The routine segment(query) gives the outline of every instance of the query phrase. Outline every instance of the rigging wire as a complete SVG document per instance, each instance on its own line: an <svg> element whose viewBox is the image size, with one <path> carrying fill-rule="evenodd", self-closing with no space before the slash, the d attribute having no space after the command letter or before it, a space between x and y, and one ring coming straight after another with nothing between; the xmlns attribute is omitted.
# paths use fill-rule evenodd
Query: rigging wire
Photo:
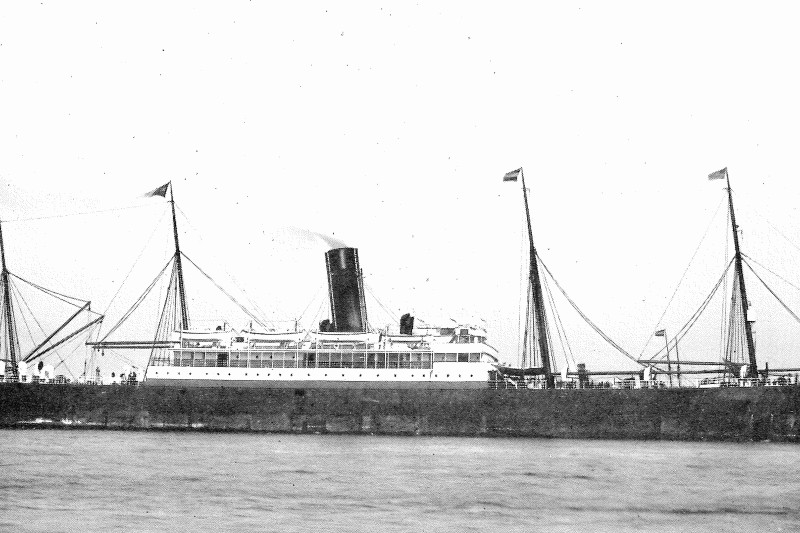
<svg viewBox="0 0 800 533"><path fill-rule="evenodd" d="M800 290L800 287L794 284L782 276L759 262L753 258L743 253L742 254L743 258L745 258L749 261L752 261L760 267L777 277L795 289Z"/></svg>
<svg viewBox="0 0 800 533"><path fill-rule="evenodd" d="M744 261L744 262L755 276L773 296L796 321L800 324L800 317L797 316L783 301L766 283L755 271L749 263L749 261Z"/></svg>
<svg viewBox="0 0 800 533"><path fill-rule="evenodd" d="M321 317L322 317L323 309L325 305L325 298L321 298L320 304L316 313L312 319L312 328L314 323L315 322L319 322Z"/></svg>
<svg viewBox="0 0 800 533"><path fill-rule="evenodd" d="M7 339L7 334L6 336L7 328L4 326L6 313L5 312L5 306L0 306L0 326L2 326L2 339L4 342L0 343L0 363L6 361L10 361L10 354L6 354L9 350L8 342L11 339Z"/></svg>
<svg viewBox="0 0 800 533"><path fill-rule="evenodd" d="M23 303L25 307L28 311L41 332L44 336L48 335L44 328L41 324L20 290L14 283L12 286L13 291L16 291L17 296ZM36 344L35 338L31 335L31 341ZM21 311L20 313L24 321L24 315Z"/></svg>
<svg viewBox="0 0 800 533"><path fill-rule="evenodd" d="M233 284L244 296L247 300L249 304L253 306L256 311L262 315L262 317L266 317L268 315L263 310L249 295L245 289L241 287L235 277L229 272L223 268L221 268L219 262L215 261L217 265ZM176 209L182 216L187 225L193 230L200 240L200 242L205 244L202 234L198 229L193 226L184 212L176 205ZM271 323L274 322L263 318L263 322ZM262 325L265 329L269 329L266 326ZM261 324L262 322L257 320Z"/></svg>
<svg viewBox="0 0 800 533"><path fill-rule="evenodd" d="M573 363L573 369L577 366L568 340L565 328L557 309L554 298L550 289L546 276L542 276L543 280L543 283L550 307L552 313L554 318L557 334L564 354L566 366L569 368L569 360L571 359Z"/></svg>
<svg viewBox="0 0 800 533"><path fill-rule="evenodd" d="M311 299L301 313L298 318L303 319L310 306L316 301L323 289L324 289L325 285L323 284L318 287Z"/></svg>
<svg viewBox="0 0 800 533"><path fill-rule="evenodd" d="M122 211L142 208L147 207L151 207L151 205L146 204L142 205L130 206L100 210L52 215L36 217L11 219L5 219L0 222L4 223L24 222L42 220L53 219L87 215Z"/></svg>
<svg viewBox="0 0 800 533"><path fill-rule="evenodd" d="M549 324L545 320L544 326L547 344L549 353L552 354L554 353L552 336L550 332ZM557 373L557 362L554 357L551 356L549 360L550 369L551 373ZM543 367L545 362L541 361Z"/></svg>
<svg viewBox="0 0 800 533"><path fill-rule="evenodd" d="M48 352L57 351L57 348L102 321L104 317L101 314L100 316L91 321L87 324L73 331L59 340L52 343L47 347L42 349L36 353L29 354L25 359L26 362L45 356Z"/></svg>
<svg viewBox="0 0 800 533"><path fill-rule="evenodd" d="M728 308L726 298L728 294L728 277L726 276L723 283L723 298L721 298L721 302L722 308L720 324L720 353L722 353L726 345L726 325L729 319L728 312ZM728 231L731 227L730 215L726 219L726 226L725 233L726 237L725 244L725 250L724 261L727 261L729 256L729 250L730 232Z"/></svg>
<svg viewBox="0 0 800 533"><path fill-rule="evenodd" d="M167 288L167 293L154 337L154 341L148 361L148 368L155 362L159 362L162 357L156 357L156 353L162 354L162 350L156 347L155 343L166 338L167 331L173 330L177 322L177 298L175 294L177 291L177 262L174 262L170 277L170 281Z"/></svg>
<svg viewBox="0 0 800 533"><path fill-rule="evenodd" d="M70 367L66 364L66 360L70 358L80 347L82 345L77 344L73 350L63 358L61 358L60 354L56 353L59 357L60 361L57 365L54 365L53 369L54 371L63 365L64 367L70 375L73 380L77 379Z"/></svg>
<svg viewBox="0 0 800 533"><path fill-rule="evenodd" d="M795 243L775 226L763 215L757 211L753 208L745 205L745 210L751 211L761 218L775 231L795 249L800 250L800 246Z"/></svg>
<svg viewBox="0 0 800 533"><path fill-rule="evenodd" d="M537 252L537 256L541 264L556 286L573 308L589 326L609 344L624 356L639 364L643 364L638 360L620 346L607 335L583 313L577 305L567 294L555 278Z"/></svg>
<svg viewBox="0 0 800 533"><path fill-rule="evenodd" d="M129 317L148 295L169 266L174 261L174 257L173 255L151 283L117 323L103 337L100 342L104 341L106 339L118 329Z"/></svg>
<svg viewBox="0 0 800 533"><path fill-rule="evenodd" d="M17 296L22 302L41 331L43 335L47 336L47 334L34 314L26 300L23 296L19 288L14 284L8 284L11 289L11 295L16 291ZM27 319L26 318L24 313L19 312L28 333L33 344L37 344ZM51 351L56 354L63 364L64 363L64 359L60 353L59 350L51 348ZM20 360L23 360L22 355L20 352ZM74 380L74 376L70 370L70 373Z"/></svg>
<svg viewBox="0 0 800 533"><path fill-rule="evenodd" d="M723 361L729 365L739 365L744 362L746 346L745 347L746 340L744 319L744 315L742 309L742 299L741 288L738 276L735 276L733 284L733 291L731 299L731 310L729 316L729 337L723 357ZM730 369L726 368L721 371L723 375Z"/></svg>
<svg viewBox="0 0 800 533"><path fill-rule="evenodd" d="M389 309L379 300L370 286L365 283L363 284L367 291L378 304L380 308L384 310L391 319L398 323L399 323L399 319L395 313Z"/></svg>
<svg viewBox="0 0 800 533"><path fill-rule="evenodd" d="M19 299L21 300L44 335L46 334L28 305L16 286L9 283L8 285L10 289L10 296L16 294ZM28 333L31 342L35 345L36 343L35 339L24 313L20 311L20 315ZM22 359L22 354L20 353L19 359Z"/></svg>
<svg viewBox="0 0 800 533"><path fill-rule="evenodd" d="M520 268L518 280L519 280L517 293L518 295L518 312L517 317L518 321L517 332L517 348L516 353L521 362L520 366L524 366L525 354L527 350L527 346L520 343L522 338L522 342L527 343L527 336L522 336L518 334L523 330L523 320L528 320L528 312L526 308L525 318L523 319L522 310L523 278L525 281L526 293L525 291L526 306L529 306L530 298L530 276L525 274L525 261L521 260L524 254L523 250L527 248L526 244L526 236L523 227L527 228L527 222L525 218L522 218L523 223L519 227L519 242L520 258L519 262ZM530 270L530 261L528 257L528 270Z"/></svg>
<svg viewBox="0 0 800 533"><path fill-rule="evenodd" d="M9 271L8 274L32 287L37 289L70 305L77 307L81 307L89 301L74 297L62 294L29 281ZM76 300L81 303L79 305L66 299Z"/></svg>
<svg viewBox="0 0 800 533"><path fill-rule="evenodd" d="M8 299L9 312L6 314L6 306L0 306L0 317L2 317L2 322L5 326L2 333L4 342L0 344L5 355L4 361L11 361L11 353L14 349L21 357L21 349L19 345L19 340L17 335L13 340L7 333L8 330L16 331L16 321L14 315L14 307L12 299L11 287L11 283L5 283L3 291L3 296Z"/></svg>
<svg viewBox="0 0 800 533"><path fill-rule="evenodd" d="M144 246L140 251L131 267L125 276L122 282L112 297L106 309L103 314L107 314L108 311L121 291L126 282L141 258L143 254L148 247L160 225L166 215L168 210L164 209L162 215L157 222L153 229ZM97 330L97 336L99 337L103 325Z"/></svg>
<svg viewBox="0 0 800 533"><path fill-rule="evenodd" d="M265 329L269 329L262 320L257 317L240 303L203 270L183 252L180 254L185 258L202 274L224 294L247 315L258 323L258 324Z"/></svg>
<svg viewBox="0 0 800 533"><path fill-rule="evenodd" d="M728 272L734 262L734 258L732 258L724 270L722 275L716 283L711 291L701 305L673 338L676 342L682 339L685 335L697 321L702 313L708 305L719 288ZM658 357L665 357L667 353L660 355L665 351L666 347L659 349L650 359L643 361L648 363L655 362Z"/></svg>
<svg viewBox="0 0 800 533"><path fill-rule="evenodd" d="M57 354L59 358L64 364L64 360L57 348L62 345L63 345L92 327L103 319L102 314L100 317L96 318L92 321L71 333L38 354L33 359L43 357L50 352Z"/></svg>
<svg viewBox="0 0 800 533"><path fill-rule="evenodd" d="M704 233L689 261L683 273L664 310L659 318L656 322L656 327L660 324L666 314L680 287L698 252L706 238L713 223L725 198L724 196L718 204ZM639 353L639 359L643 355L649 344L652 340L653 336L648 334L647 340Z"/></svg>
<svg viewBox="0 0 800 533"><path fill-rule="evenodd" d="M116 350L109 349L105 355L110 356L116 357L120 359L127 364L138 369L140 368L135 361L125 356L120 352Z"/></svg>

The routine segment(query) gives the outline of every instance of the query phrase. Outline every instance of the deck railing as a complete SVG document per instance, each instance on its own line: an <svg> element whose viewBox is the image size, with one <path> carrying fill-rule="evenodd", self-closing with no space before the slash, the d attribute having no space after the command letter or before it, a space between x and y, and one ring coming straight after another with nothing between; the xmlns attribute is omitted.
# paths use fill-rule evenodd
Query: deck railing
<svg viewBox="0 0 800 533"><path fill-rule="evenodd" d="M800 379L795 375L783 375L760 380L750 379L712 378L683 380L680 386L674 383L671 387L668 382L656 381L640 381L638 388L634 382L591 381L582 383L576 382L557 382L554 388L562 390L572 389L593 390L652 389L702 388L753 387L773 387L800 386ZM536 390L541 390L546 388L543 382L533 382L525 384L510 380L488 380L488 389L501 389L525 391ZM0 375L0 383L53 384L62 384L75 383L60 375L50 380L39 379L38 376L21 376L21 379ZM138 385L136 381L125 380L121 382L115 380L114 384L125 385ZM100 384L103 382L91 379L80 383L89 384Z"/></svg>
<svg viewBox="0 0 800 533"><path fill-rule="evenodd" d="M617 390L650 389L720 388L737 387L747 388L756 387L771 387L794 386L800 385L800 379L793 375L783 375L764 379L740 378L736 379L724 378L682 379L680 384L657 380L643 381L645 380L597 381L593 380L582 382L578 381L556 382L554 388L561 390L575 389L588 390ZM489 389L542 390L547 388L543 381L535 381L524 383L513 380L489 380Z"/></svg>

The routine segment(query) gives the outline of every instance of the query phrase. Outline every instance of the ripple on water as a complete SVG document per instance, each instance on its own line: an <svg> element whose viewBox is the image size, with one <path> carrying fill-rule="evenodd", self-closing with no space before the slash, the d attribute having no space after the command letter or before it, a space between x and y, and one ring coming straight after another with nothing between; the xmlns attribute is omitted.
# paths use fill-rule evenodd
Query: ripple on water
<svg viewBox="0 0 800 533"><path fill-rule="evenodd" d="M721 530L788 530L799 524L800 475L793 467L800 459L798 447L770 444L685 443L509 439L409 438L402 437L216 434L79 431L75 432L14 430L1 433L5 456L22 458L5 464L0 482L0 528L24 532L62 530L80 518L80 531L95 533L124 528L138 531L179 530L238 530L269 529L284 531L373 531L378 523L383 531L458 531L515 530L546 524L558 531L585 530L643 531L690 530L701 524Z"/></svg>

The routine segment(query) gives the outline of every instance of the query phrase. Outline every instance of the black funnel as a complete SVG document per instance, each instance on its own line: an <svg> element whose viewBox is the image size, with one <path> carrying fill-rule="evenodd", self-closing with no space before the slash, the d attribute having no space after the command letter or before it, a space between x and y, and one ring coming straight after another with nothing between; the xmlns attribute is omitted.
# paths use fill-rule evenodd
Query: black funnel
<svg viewBox="0 0 800 533"><path fill-rule="evenodd" d="M326 254L326 264L328 277L332 322L332 330L338 332L367 332L367 319L362 274L359 264L357 248L339 248L330 250Z"/></svg>

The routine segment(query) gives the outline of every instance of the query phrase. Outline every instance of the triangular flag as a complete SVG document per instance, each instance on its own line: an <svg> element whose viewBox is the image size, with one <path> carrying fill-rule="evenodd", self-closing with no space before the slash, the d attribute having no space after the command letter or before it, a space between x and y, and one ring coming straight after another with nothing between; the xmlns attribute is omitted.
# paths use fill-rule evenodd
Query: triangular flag
<svg viewBox="0 0 800 533"><path fill-rule="evenodd" d="M158 196L165 197L170 184L169 182L145 194L144 197L151 197Z"/></svg>
<svg viewBox="0 0 800 533"><path fill-rule="evenodd" d="M519 169L512 171L506 173L503 178L503 181L517 181L518 177L522 171L522 168L519 168Z"/></svg>
<svg viewBox="0 0 800 533"><path fill-rule="evenodd" d="M723 179L726 177L727 173L727 167L712 173L708 175L708 179L710 180Z"/></svg>

